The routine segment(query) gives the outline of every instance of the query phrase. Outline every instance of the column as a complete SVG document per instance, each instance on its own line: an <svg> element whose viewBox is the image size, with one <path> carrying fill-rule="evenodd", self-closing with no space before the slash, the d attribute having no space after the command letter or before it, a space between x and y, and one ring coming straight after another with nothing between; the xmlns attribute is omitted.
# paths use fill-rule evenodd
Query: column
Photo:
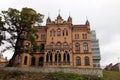
<svg viewBox="0 0 120 80"><path fill-rule="evenodd" d="M53 50L52 57L52 65L54 65L55 59L55 55Z"/></svg>

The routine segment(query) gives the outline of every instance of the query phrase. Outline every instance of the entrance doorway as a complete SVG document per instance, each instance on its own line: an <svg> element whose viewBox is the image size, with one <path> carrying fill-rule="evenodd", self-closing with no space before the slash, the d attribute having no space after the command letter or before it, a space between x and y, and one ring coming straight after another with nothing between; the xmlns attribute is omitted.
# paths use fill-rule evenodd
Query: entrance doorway
<svg viewBox="0 0 120 80"><path fill-rule="evenodd" d="M44 59L43 57L40 57L39 60L39 66L41 66L42 68Z"/></svg>

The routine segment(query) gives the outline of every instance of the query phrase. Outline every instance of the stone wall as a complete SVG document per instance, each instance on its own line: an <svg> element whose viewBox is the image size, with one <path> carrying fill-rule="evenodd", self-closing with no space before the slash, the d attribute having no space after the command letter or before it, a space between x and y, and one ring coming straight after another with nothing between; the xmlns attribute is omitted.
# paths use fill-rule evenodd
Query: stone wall
<svg viewBox="0 0 120 80"><path fill-rule="evenodd" d="M5 67L7 64L7 62L0 62L0 67Z"/></svg>
<svg viewBox="0 0 120 80"><path fill-rule="evenodd" d="M94 69L87 69L73 68L43 68L39 67L35 68L26 68L12 67L3 67L5 68L0 68L0 69L5 70L19 70L23 71L36 72L59 72L72 73L83 74L96 75L100 77L102 77L103 76L102 69L96 69L98 68Z"/></svg>

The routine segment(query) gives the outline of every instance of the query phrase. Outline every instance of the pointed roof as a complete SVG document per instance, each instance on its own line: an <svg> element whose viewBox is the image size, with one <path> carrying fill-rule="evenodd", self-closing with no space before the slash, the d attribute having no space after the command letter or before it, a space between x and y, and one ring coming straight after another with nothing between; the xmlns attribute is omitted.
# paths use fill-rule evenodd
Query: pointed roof
<svg viewBox="0 0 120 80"><path fill-rule="evenodd" d="M87 18L85 25L86 24L88 26L90 26L90 24Z"/></svg>
<svg viewBox="0 0 120 80"><path fill-rule="evenodd" d="M72 20L71 16L69 16L67 21L70 22L72 22Z"/></svg>
<svg viewBox="0 0 120 80"><path fill-rule="evenodd" d="M57 16L57 19L61 19L62 21L62 18L60 14Z"/></svg>
<svg viewBox="0 0 120 80"><path fill-rule="evenodd" d="M48 22L46 23L51 22L51 20L49 16L48 16L47 21Z"/></svg>

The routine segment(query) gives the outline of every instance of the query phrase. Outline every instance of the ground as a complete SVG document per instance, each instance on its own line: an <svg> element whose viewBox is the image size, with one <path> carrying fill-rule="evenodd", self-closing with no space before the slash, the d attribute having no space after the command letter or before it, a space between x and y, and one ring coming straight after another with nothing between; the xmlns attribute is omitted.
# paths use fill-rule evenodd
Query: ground
<svg viewBox="0 0 120 80"><path fill-rule="evenodd" d="M103 73L104 77L101 78L96 76L86 75L82 75L70 73L66 73L60 72L49 73L35 72L30 72L16 71L8 71L0 70L0 80L120 80L120 73L119 72L107 71L103 71Z"/></svg>

